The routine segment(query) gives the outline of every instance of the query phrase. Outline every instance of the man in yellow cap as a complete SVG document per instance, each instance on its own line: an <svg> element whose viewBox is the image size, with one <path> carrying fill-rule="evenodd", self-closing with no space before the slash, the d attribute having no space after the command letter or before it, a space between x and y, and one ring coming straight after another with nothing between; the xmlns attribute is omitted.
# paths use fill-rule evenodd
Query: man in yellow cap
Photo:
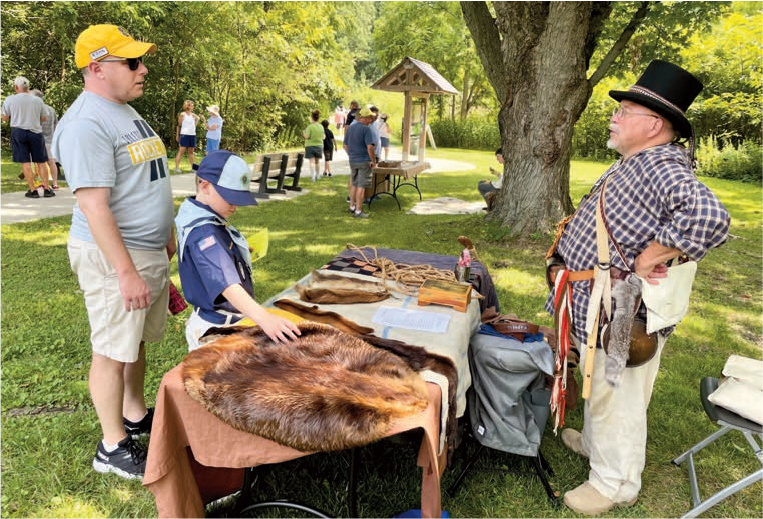
<svg viewBox="0 0 763 519"><path fill-rule="evenodd" d="M73 211L68 250L71 266L83 291L91 329L92 359L89 378L90 393L103 431L103 440L99 442L92 466L100 473L112 472L126 478L143 478L147 450L133 440L136 436L150 432L154 410L146 408L144 394L145 356L143 343L161 340L167 316L169 258L176 251L172 229L173 204L165 146L148 124L128 103L142 95L147 68L142 62L143 56L156 50L155 44L136 41L122 29L113 25L93 25L80 34L75 45L75 60L83 75L84 89L62 118L53 136L52 151L65 168L66 179L77 199Z"/></svg>

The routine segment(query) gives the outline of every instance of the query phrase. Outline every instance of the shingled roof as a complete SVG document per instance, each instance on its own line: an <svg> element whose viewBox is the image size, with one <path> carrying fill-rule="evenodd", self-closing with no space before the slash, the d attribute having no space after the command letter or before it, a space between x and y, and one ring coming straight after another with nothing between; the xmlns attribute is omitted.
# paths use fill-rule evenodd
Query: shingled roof
<svg viewBox="0 0 763 519"><path fill-rule="evenodd" d="M458 94L459 92L429 64L406 56L400 63L384 76L373 84L371 88L387 91L393 91L400 92L411 91L434 94ZM408 71L412 72L409 77Z"/></svg>

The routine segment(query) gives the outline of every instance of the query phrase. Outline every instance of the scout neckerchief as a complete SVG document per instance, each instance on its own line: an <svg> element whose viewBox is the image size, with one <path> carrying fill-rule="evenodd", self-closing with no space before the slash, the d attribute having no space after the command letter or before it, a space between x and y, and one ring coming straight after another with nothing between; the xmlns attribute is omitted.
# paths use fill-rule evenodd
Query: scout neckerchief
<svg viewBox="0 0 763 519"><path fill-rule="evenodd" d="M175 220L178 238L178 249L179 261L182 261L185 248L185 243L192 230L203 225L210 224L221 226L226 230L239 252L247 269L251 272L251 255L248 244L245 238L231 225L227 221L208 209L199 206L190 201L190 199L182 203Z"/></svg>

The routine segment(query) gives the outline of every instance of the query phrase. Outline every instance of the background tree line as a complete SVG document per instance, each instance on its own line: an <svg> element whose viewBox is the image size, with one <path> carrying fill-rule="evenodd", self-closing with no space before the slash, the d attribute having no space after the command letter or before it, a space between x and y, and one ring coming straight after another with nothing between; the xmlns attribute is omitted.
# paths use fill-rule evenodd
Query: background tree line
<svg viewBox="0 0 763 519"><path fill-rule="evenodd" d="M132 103L171 148L175 147L174 139L177 116L185 99L194 100L198 111L211 104L219 104L225 122L223 139L226 147L240 151L261 150L301 140L301 131L312 108L341 103L355 85L355 75L364 76L369 65L369 41L377 6L372 3L336 2L2 2L2 95L13 94L12 79L17 75L26 75L33 87L45 92L45 101L61 115L81 91L82 78L74 63L74 44L79 33L91 24L110 23L124 27L133 37L158 44L158 51L144 60L149 70L144 96Z"/></svg>

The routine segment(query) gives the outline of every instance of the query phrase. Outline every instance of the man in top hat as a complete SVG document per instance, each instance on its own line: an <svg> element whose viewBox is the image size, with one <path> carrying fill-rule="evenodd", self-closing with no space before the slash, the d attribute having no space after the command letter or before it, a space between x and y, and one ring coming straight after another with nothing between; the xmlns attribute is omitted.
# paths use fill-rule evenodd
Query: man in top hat
<svg viewBox="0 0 763 519"><path fill-rule="evenodd" d="M585 366L586 320L589 304L599 304L589 296L590 276L584 277L585 271L593 272L600 260L596 244L596 209L603 188L604 218L609 227L609 259L612 272L634 272L648 284L657 284L669 274L665 262L683 255L694 261L702 260L709 249L723 244L728 236L729 214L713 193L694 176L693 169L694 133L685 113L702 88L702 84L690 73L671 63L655 60L648 67L636 84L625 91L610 91L609 95L619 103L610 120L608 146L623 155L594 185L564 229L551 257L551 281L555 280L557 271L566 270L581 281L570 282L572 296L570 329L572 344L581 350L581 366ZM621 384L613 388L604 378L606 354L601 350L600 326L596 331L598 339L594 357L590 397L585 402L583 432L563 429L562 438L566 446L590 460L589 480L564 495L564 504L580 514L599 515L616 506L629 506L637 501L645 459L648 407L664 344L673 327L657 331L656 355L643 365L623 369ZM553 313L555 290L552 285L546 308ZM689 150L677 142L688 138ZM608 319L602 311L600 321Z"/></svg>
<svg viewBox="0 0 763 519"><path fill-rule="evenodd" d="M165 145L148 124L128 103L142 95L147 69L142 60L144 55L156 51L156 45L135 40L122 29L113 25L93 25L80 34L75 45L75 60L84 77L84 89L59 122L53 137L52 150L65 169L66 179L76 197L68 243L70 263L83 291L91 329L92 356L89 379L90 394L104 435L98 444L93 462L94 470L103 473L115 473L126 478L141 479L145 470L146 449L132 439L151 430L153 411L146 408L144 396L145 342L157 342L163 337L168 305L169 257L176 251L172 229L173 203Z"/></svg>

